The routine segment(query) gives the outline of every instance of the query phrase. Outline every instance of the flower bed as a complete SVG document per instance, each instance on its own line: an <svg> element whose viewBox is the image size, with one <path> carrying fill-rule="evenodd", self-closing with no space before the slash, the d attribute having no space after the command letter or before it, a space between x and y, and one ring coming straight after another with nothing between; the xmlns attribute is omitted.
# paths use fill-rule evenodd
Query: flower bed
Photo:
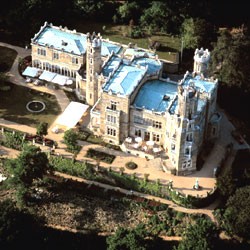
<svg viewBox="0 0 250 250"><path fill-rule="evenodd" d="M111 155L107 153L98 151L93 149L89 149L87 152L86 157L93 158L93 159L98 160L111 164L115 158L115 156L113 155Z"/></svg>

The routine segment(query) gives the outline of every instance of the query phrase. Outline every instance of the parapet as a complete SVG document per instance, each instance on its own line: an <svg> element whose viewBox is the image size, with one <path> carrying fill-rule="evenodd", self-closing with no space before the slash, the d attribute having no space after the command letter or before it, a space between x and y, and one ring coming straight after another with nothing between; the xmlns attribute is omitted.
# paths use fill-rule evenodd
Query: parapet
<svg viewBox="0 0 250 250"><path fill-rule="evenodd" d="M208 62L210 59L210 52L207 48L205 51L202 47L199 51L198 47L195 51L194 56L194 60L197 62L204 63L208 63Z"/></svg>

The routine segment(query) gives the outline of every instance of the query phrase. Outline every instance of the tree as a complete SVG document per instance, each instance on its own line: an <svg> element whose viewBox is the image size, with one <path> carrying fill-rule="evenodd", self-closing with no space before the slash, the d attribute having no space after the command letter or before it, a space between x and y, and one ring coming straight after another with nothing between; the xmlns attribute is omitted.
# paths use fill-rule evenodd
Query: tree
<svg viewBox="0 0 250 250"><path fill-rule="evenodd" d="M36 134L40 136L46 136L48 133L48 123L44 122L40 122L37 127L37 131Z"/></svg>
<svg viewBox="0 0 250 250"><path fill-rule="evenodd" d="M249 212L250 206L250 186L246 186L246 187L239 188L228 200L226 204L226 207L224 211L222 211L222 215L220 219L220 223L225 230L230 234L235 234L248 240L250 240L250 219L249 215L250 211Z"/></svg>
<svg viewBox="0 0 250 250"><path fill-rule="evenodd" d="M40 226L42 222L45 222L40 218L36 218L31 214L27 211L22 209L17 208L15 204L10 200L0 201L0 249L32 249L28 246L34 247L34 244L36 244L36 249L40 249L40 245L42 239L41 234L41 230Z"/></svg>
<svg viewBox="0 0 250 250"><path fill-rule="evenodd" d="M227 170L225 173L217 178L216 186L217 186L220 193L220 194L226 198L230 196L235 192L236 186L236 185L233 179L232 170Z"/></svg>
<svg viewBox="0 0 250 250"><path fill-rule="evenodd" d="M72 129L67 130L64 134L64 138L63 136L64 141L68 148L72 148L76 147L77 143L77 141L78 137L77 132L76 132Z"/></svg>
<svg viewBox="0 0 250 250"><path fill-rule="evenodd" d="M79 12L84 16L92 16L104 6L103 1L99 0L73 0L75 6L78 12Z"/></svg>
<svg viewBox="0 0 250 250"><path fill-rule="evenodd" d="M186 18L182 24L181 31L184 43L184 48L190 49L194 49L202 47L205 48L211 48L211 42L214 41L215 37L215 31L213 27L210 23L203 19L195 18Z"/></svg>
<svg viewBox="0 0 250 250"><path fill-rule="evenodd" d="M146 246L147 245L144 238L145 234L144 235L145 230L133 229L118 228L114 235L107 237L108 250L118 250L122 249L126 250L143 250L147 249Z"/></svg>
<svg viewBox="0 0 250 250"><path fill-rule="evenodd" d="M29 187L32 185L33 181L38 179L42 179L45 174L54 170L53 169L52 167L49 163L46 153L42 152L41 153L41 149L35 146L31 145L24 145L22 152L19 155L16 159L10 159L8 162L8 167L7 165L8 170L13 177L11 179L11 183L21 186L25 187Z"/></svg>
<svg viewBox="0 0 250 250"><path fill-rule="evenodd" d="M242 92L250 92L250 80L249 76L250 60L250 55L248 51L250 51L250 37L242 31L235 33L231 33L227 30L222 30L219 36L217 41L214 45L214 48L211 54L210 67L210 74L214 74L223 85L229 87L235 87L242 90Z"/></svg>
<svg viewBox="0 0 250 250"><path fill-rule="evenodd" d="M168 24L171 18L172 12L171 14L171 9L168 8L167 4L159 1L153 1L150 7L144 10L143 14L140 19L140 23L142 27L143 26L147 27L154 32L155 31L167 31L168 29Z"/></svg>
<svg viewBox="0 0 250 250"><path fill-rule="evenodd" d="M165 32L173 34L175 34L179 33L180 26L183 21L184 17L176 6L176 0L174 5L172 5L169 1L152 1L149 7L144 9L142 14L140 18L140 25L143 27L147 27L148 31L154 32L158 31ZM179 2L180 9L182 4L180 3Z"/></svg>
<svg viewBox="0 0 250 250"><path fill-rule="evenodd" d="M117 11L118 15L120 16L123 21L128 23L131 20L139 19L136 17L140 16L138 12L139 10L140 12L140 6L134 1L131 2L124 2L123 5L120 6Z"/></svg>
<svg viewBox="0 0 250 250"><path fill-rule="evenodd" d="M177 248L177 250L197 250L204 249L208 250L213 248L215 240L216 239L218 238L218 231L214 223L207 219L200 218L193 224L189 224L185 231L184 236L183 234L183 239L179 244Z"/></svg>

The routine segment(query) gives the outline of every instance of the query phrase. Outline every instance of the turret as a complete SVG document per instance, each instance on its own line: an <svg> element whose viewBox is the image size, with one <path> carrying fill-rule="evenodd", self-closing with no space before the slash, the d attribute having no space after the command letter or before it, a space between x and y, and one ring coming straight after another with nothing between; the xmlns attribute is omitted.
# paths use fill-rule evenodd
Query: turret
<svg viewBox="0 0 250 250"><path fill-rule="evenodd" d="M208 67L208 65L210 58L210 53L207 48L205 51L202 47L200 50L198 49L195 50L194 57L194 65L193 72L199 74L204 74L202 75L206 76Z"/></svg>
<svg viewBox="0 0 250 250"><path fill-rule="evenodd" d="M94 105L98 98L98 91L100 91L98 85L97 76L101 73L102 67L101 52L102 38L99 33L97 36L94 32L91 36L88 32L87 37L87 41L86 62L86 81L87 79L86 86L86 100L89 105Z"/></svg>
<svg viewBox="0 0 250 250"><path fill-rule="evenodd" d="M199 91L197 91L193 83L192 82L188 85L190 86L185 86L179 85L178 88L178 115L184 118L188 118L190 120L192 120L193 116L196 114L197 110L197 106L199 95Z"/></svg>

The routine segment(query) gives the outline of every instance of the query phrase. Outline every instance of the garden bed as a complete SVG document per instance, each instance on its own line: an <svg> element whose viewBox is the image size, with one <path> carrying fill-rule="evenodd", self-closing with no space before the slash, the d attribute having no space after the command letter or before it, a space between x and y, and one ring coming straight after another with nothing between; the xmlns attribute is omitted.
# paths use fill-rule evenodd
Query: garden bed
<svg viewBox="0 0 250 250"><path fill-rule="evenodd" d="M115 157L114 155L111 155L107 153L99 151L92 149L88 149L87 154L85 155L86 157L101 161L103 161L103 162L111 164L114 161Z"/></svg>

